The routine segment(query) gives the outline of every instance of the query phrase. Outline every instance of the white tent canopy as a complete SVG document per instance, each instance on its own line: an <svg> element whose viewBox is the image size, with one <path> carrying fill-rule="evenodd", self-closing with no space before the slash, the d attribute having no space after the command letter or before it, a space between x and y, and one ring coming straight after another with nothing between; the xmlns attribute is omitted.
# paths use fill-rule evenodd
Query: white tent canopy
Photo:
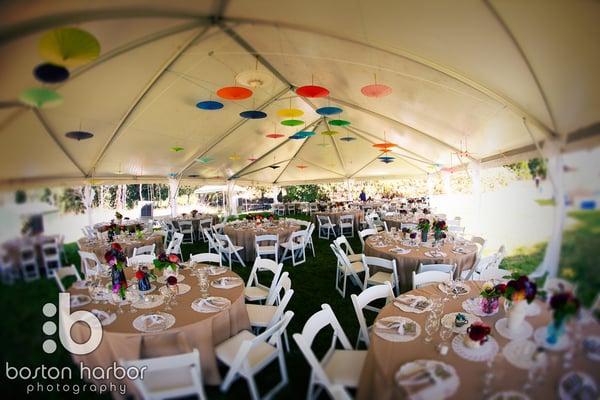
<svg viewBox="0 0 600 400"><path fill-rule="evenodd" d="M596 1L541 0L517 1L479 0L418 2L402 0L378 1L305 1L297 2L237 0L208 2L135 0L91 2L71 0L16 2L1 5L0 22L1 87L0 130L3 145L0 160L0 186L160 181L175 175L178 179L220 183L232 178L240 182L285 184L379 177L400 177L423 174L473 161L487 165L535 155L535 142L559 139L566 148L598 140L600 107L600 41L600 3ZM17 101L22 90L39 85L30 71L42 61L36 47L42 33L61 26L75 26L96 35L103 48L99 59L71 71L71 79L54 87L65 99L60 107L39 110L26 107ZM217 100L216 89L234 84L237 73L256 70L268 73L269 80L250 99L225 102L222 110L208 111L194 107L199 100ZM306 126L282 127L277 110L291 107L303 109ZM350 127L334 127L314 110L327 105L344 109L340 117L351 122ZM297 97L295 87L313 83L329 88L330 97L313 99ZM361 87L375 82L389 85L394 92L385 98L363 97ZM396 161L387 165L376 159L380 154L372 145L386 140L397 144L391 155ZM65 132L82 129L94 133L94 138L79 142L64 137ZM269 117L259 120L245 120L238 115L242 110L263 110ZM297 130L314 130L317 135L301 141L288 138ZM331 138L320 133L330 128L340 132ZM286 136L272 140L264 135L275 132ZM179 153L169 150L175 145L185 149ZM350 136L357 140L347 142L339 139Z"/></svg>

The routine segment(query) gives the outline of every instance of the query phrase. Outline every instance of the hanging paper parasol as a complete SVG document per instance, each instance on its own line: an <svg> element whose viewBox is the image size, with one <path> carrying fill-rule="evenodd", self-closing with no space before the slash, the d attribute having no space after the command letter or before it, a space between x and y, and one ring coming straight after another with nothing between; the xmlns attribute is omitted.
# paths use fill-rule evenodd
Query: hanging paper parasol
<svg viewBox="0 0 600 400"><path fill-rule="evenodd" d="M300 134L306 138L310 137L315 136L316 133L313 131L299 131L301 132L297 132L297 134Z"/></svg>
<svg viewBox="0 0 600 400"><path fill-rule="evenodd" d="M216 110L221 109L224 107L223 103L216 101L208 100L210 101L203 101L196 103L196 107L203 110Z"/></svg>
<svg viewBox="0 0 600 400"><path fill-rule="evenodd" d="M95 136L91 133L86 131L70 131L65 134L65 136L71 139L77 140L77 141L89 139Z"/></svg>
<svg viewBox="0 0 600 400"><path fill-rule="evenodd" d="M281 167L278 165L270 165L269 168L273 169L277 169Z"/></svg>
<svg viewBox="0 0 600 400"><path fill-rule="evenodd" d="M300 109L292 108L288 108L286 109L281 109L277 111L277 115L284 118L296 118L301 116L304 115L304 111Z"/></svg>
<svg viewBox="0 0 600 400"><path fill-rule="evenodd" d="M83 30L76 28L58 28L44 34L40 39L38 46L38 50L41 57L45 60L56 65L68 67L76 67L87 63L97 58L100 53L100 45L97 39L89 33Z"/></svg>
<svg viewBox="0 0 600 400"><path fill-rule="evenodd" d="M305 137L301 132L298 132L288 137L291 139L298 140L306 139L306 135Z"/></svg>
<svg viewBox="0 0 600 400"><path fill-rule="evenodd" d="M390 156L381 156L377 158L382 162L388 164L394 161L395 158Z"/></svg>
<svg viewBox="0 0 600 400"><path fill-rule="evenodd" d="M330 136L332 136L337 135L339 132L332 130L327 130L320 133L323 135Z"/></svg>
<svg viewBox="0 0 600 400"><path fill-rule="evenodd" d="M290 120L285 120L281 121L281 124L285 126L296 126L304 124L304 121L295 119L288 119Z"/></svg>
<svg viewBox="0 0 600 400"><path fill-rule="evenodd" d="M323 87L314 85L307 85L296 88L296 93L302 97L314 98L323 97L329 95L329 90Z"/></svg>
<svg viewBox="0 0 600 400"><path fill-rule="evenodd" d="M296 167L302 170L306 168L308 168L308 167L307 165L299 164L301 165L297 165Z"/></svg>
<svg viewBox="0 0 600 400"><path fill-rule="evenodd" d="M265 136L272 139L276 139L281 138L285 136L284 134L276 133L272 133L265 135Z"/></svg>
<svg viewBox="0 0 600 400"><path fill-rule="evenodd" d="M257 160L257 158L253 156L253 157L248 158L247 160L253 162Z"/></svg>
<svg viewBox="0 0 600 400"><path fill-rule="evenodd" d="M235 86L231 86L229 87L224 87L218 90L216 93L219 97L230 100L240 100L248 98L254 93L249 89L243 87Z"/></svg>
<svg viewBox="0 0 600 400"><path fill-rule="evenodd" d="M350 121L339 119L333 119L335 120L330 120L328 121L329 125L338 126L348 126L352 123Z"/></svg>
<svg viewBox="0 0 600 400"><path fill-rule="evenodd" d="M51 84L58 83L62 82L68 79L70 75L68 70L66 68L49 63L44 63L37 66L33 71L33 73L37 80L42 82Z"/></svg>
<svg viewBox="0 0 600 400"><path fill-rule="evenodd" d="M356 138L351 136L344 136L346 137L341 137L340 140L347 142L353 141L357 139Z"/></svg>
<svg viewBox="0 0 600 400"><path fill-rule="evenodd" d="M395 144L388 142L385 142L381 143L373 144L373 147L381 150L384 149L389 149L396 146Z"/></svg>
<svg viewBox="0 0 600 400"><path fill-rule="evenodd" d="M392 88L386 85L378 84L370 84L372 85L367 85L361 88L361 93L368 97L372 97L377 98L384 97L392 93Z"/></svg>
<svg viewBox="0 0 600 400"><path fill-rule="evenodd" d="M49 89L43 88L32 88L24 91L20 94L19 98L21 102L32 107L41 108L48 108L57 106L61 104L63 100L62 96L55 91Z"/></svg>
<svg viewBox="0 0 600 400"><path fill-rule="evenodd" d="M334 115L342 113L343 111L342 109L338 107L329 106L327 107L322 107L317 109L316 112L321 115L326 116Z"/></svg>
<svg viewBox="0 0 600 400"><path fill-rule="evenodd" d="M239 114L241 117L249 119L262 119L267 117L267 114L261 111L255 110L247 110L249 111L244 111Z"/></svg>
<svg viewBox="0 0 600 400"><path fill-rule="evenodd" d="M203 157L198 157L195 161L199 163L206 164L211 162L214 160L210 157L206 156L201 156Z"/></svg>
<svg viewBox="0 0 600 400"><path fill-rule="evenodd" d="M174 152L180 152L184 150L184 148L179 146L173 146L175 147L171 147L170 150Z"/></svg>
<svg viewBox="0 0 600 400"><path fill-rule="evenodd" d="M233 154L229 156L229 160L236 161L241 159L241 156L237 154Z"/></svg>

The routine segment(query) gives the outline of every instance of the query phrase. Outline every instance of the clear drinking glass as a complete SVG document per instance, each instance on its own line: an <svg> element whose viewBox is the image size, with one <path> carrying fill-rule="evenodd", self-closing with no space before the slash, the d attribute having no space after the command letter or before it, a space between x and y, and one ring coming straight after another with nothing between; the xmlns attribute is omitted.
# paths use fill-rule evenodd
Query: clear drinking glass
<svg viewBox="0 0 600 400"><path fill-rule="evenodd" d="M425 324L426 337L424 339L426 343L430 343L432 340L432 335L438 330L439 326L439 321L435 313L430 312L427 317Z"/></svg>

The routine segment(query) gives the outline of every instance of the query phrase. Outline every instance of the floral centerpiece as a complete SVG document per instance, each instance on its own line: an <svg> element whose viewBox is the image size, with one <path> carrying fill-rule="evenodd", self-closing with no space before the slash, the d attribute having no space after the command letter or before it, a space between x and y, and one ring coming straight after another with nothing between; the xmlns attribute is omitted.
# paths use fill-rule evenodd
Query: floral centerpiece
<svg viewBox="0 0 600 400"><path fill-rule="evenodd" d="M109 251L106 252L104 257L106 262L111 268L112 287L113 293L118 293L122 299L125 299L127 286L127 280L125 276L124 269L126 267L127 259L120 244L116 243L113 243Z"/></svg>
<svg viewBox="0 0 600 400"><path fill-rule="evenodd" d="M150 278L150 274L145 267L143 269L139 269L135 274L135 276L138 282L138 287L139 291L147 291L151 289Z"/></svg>
<svg viewBox="0 0 600 400"><path fill-rule="evenodd" d="M445 231L447 231L448 227L445 221L443 220L434 220L432 224L431 223L431 228L433 231L435 240L440 240L446 237L446 235Z"/></svg>
<svg viewBox="0 0 600 400"><path fill-rule="evenodd" d="M507 324L509 331L516 332L525 319L527 304L531 303L535 298L537 293L537 287L536 283L532 281L525 275L517 276L518 278L510 280L506 285L503 295L504 298L510 302L510 306L508 314L508 319Z"/></svg>
<svg viewBox="0 0 600 400"><path fill-rule="evenodd" d="M191 213L190 211L192 218L195 218L198 213L198 211L194 209L193 211L192 209Z"/></svg>
<svg viewBox="0 0 600 400"><path fill-rule="evenodd" d="M506 288L506 285L501 283L496 285L488 281L483 284L482 291L480 292L481 300L481 310L486 314L492 314L498 309L499 305L499 299L503 294Z"/></svg>
<svg viewBox="0 0 600 400"><path fill-rule="evenodd" d="M121 220L122 222L123 216L120 212L116 211L118 212L115 212L115 218L119 223L120 224Z"/></svg>
<svg viewBox="0 0 600 400"><path fill-rule="evenodd" d="M166 253L161 253L158 258L153 261L155 268L163 272L163 275L168 276L176 275L180 260L176 254L171 254L167 256Z"/></svg>
<svg viewBox="0 0 600 400"><path fill-rule="evenodd" d="M423 242L427 242L427 236L430 229L431 225L429 220L425 218L420 218L422 219L419 219L417 227L421 232L421 238Z"/></svg>
<svg viewBox="0 0 600 400"><path fill-rule="evenodd" d="M475 322L467 328L467 333L464 337L464 345L471 348L475 348L480 346L487 342L489 334L491 333L491 328L487 325L482 322Z"/></svg>
<svg viewBox="0 0 600 400"><path fill-rule="evenodd" d="M401 229L403 236L403 238L406 239L408 234L409 234L411 230L409 229L411 228L404 227Z"/></svg>
<svg viewBox="0 0 600 400"><path fill-rule="evenodd" d="M556 344L564 332L566 322L579 311L580 305L579 300L570 292L562 291L553 295L550 299L550 307L553 313L553 318L549 325L548 324L546 342L552 345Z"/></svg>

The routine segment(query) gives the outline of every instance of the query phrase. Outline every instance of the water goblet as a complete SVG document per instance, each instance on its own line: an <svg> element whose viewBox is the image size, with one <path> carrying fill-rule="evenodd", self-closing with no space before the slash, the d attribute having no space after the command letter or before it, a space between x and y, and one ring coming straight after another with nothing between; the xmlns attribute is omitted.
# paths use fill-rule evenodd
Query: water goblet
<svg viewBox="0 0 600 400"><path fill-rule="evenodd" d="M172 299L172 294L170 290L165 290L162 295L163 295L164 305L165 303L164 311L168 311L172 309L170 305L171 297Z"/></svg>
<svg viewBox="0 0 600 400"><path fill-rule="evenodd" d="M447 327L449 326L442 325L440 329L440 330L439 334L442 341L442 345L444 345L447 343L454 333L452 327Z"/></svg>
<svg viewBox="0 0 600 400"><path fill-rule="evenodd" d="M179 287L178 284L173 284L175 285L168 285L168 288L171 293L171 299L172 299L171 303L173 306L177 306L178 304L177 300L176 299L177 296L179 291Z"/></svg>
<svg viewBox="0 0 600 400"><path fill-rule="evenodd" d="M427 317L425 324L425 326L426 336L424 340L426 343L430 343L432 340L432 335L436 332L439 327L439 321L435 313L430 312Z"/></svg>

